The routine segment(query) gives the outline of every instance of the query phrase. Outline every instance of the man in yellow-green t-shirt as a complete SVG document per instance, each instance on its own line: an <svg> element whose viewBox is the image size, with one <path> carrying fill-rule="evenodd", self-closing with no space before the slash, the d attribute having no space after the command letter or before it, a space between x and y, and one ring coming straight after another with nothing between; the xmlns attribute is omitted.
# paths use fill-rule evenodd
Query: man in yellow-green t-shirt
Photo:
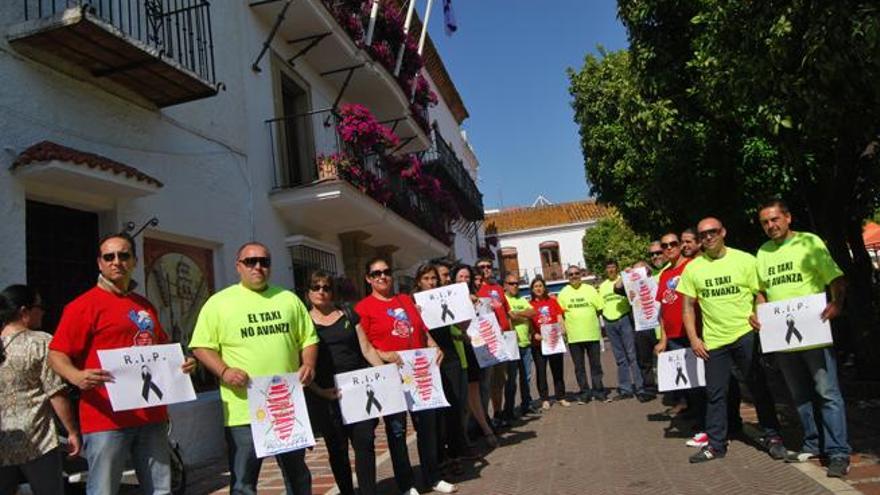
<svg viewBox="0 0 880 495"><path fill-rule="evenodd" d="M607 394L603 384L603 372L601 364L601 333L598 315L603 309L604 303L597 290L590 285L582 283L582 269L576 266L570 266L566 271L566 276L569 282L559 293L557 301L565 312L566 332L576 377L580 390L577 398L578 404L584 404L593 399L600 401L606 400ZM592 390L587 380L585 356L589 360Z"/></svg>
<svg viewBox="0 0 880 495"><path fill-rule="evenodd" d="M765 434L765 445L774 459L783 459L786 452L779 433L780 429L773 402L759 360L759 351L755 334L750 323L753 317L755 296L759 291L755 256L725 245L726 230L718 219L710 217L699 222L697 232L704 252L685 267L676 289L683 297L683 322L692 348L697 356L705 360L707 407L705 423L709 444L689 458L691 463L699 463L722 457L726 454L727 428L727 393L733 365L739 370L753 396L760 424ZM699 303L702 320L702 339L697 335L695 309Z"/></svg>
<svg viewBox="0 0 880 495"><path fill-rule="evenodd" d="M631 307L626 296L615 290L615 286L620 280L619 266L615 260L608 260L605 267L606 279L600 285L598 291L603 301L602 315L605 326L605 330L611 344L618 371L618 392L613 400L631 399L636 395L641 397L644 392L643 378L639 369L636 355L634 330L631 318Z"/></svg>
<svg viewBox="0 0 880 495"><path fill-rule="evenodd" d="M830 287L830 300L821 315L823 320L833 319L840 313L845 295L845 280L842 272L832 258L824 242L815 234L793 231L790 227L792 217L786 204L778 199L763 204L759 212L761 226L770 239L757 252L758 276L761 290L769 302L773 302L821 293ZM777 362L782 372L799 415L804 432L803 443L799 451L789 453L786 460L790 462L802 462L823 454L829 460L827 475L833 477L841 477L848 473L850 449L847 439L845 405L838 382L836 358L832 347L829 345L777 353ZM814 414L814 404L820 404L821 418L816 418ZM823 425L823 438L820 442L817 423Z"/></svg>
<svg viewBox="0 0 880 495"><path fill-rule="evenodd" d="M505 277L504 284L505 295L510 307L510 319L516 333L520 357L519 361L509 361L508 378L505 388L504 411L505 420L513 418L515 397L517 382L516 378L518 371L521 402L520 409L520 416L540 411L531 405L530 385L533 367L533 361L531 341L531 318L537 313L526 299L519 296L519 281L517 275L509 274Z"/></svg>
<svg viewBox="0 0 880 495"><path fill-rule="evenodd" d="M247 398L247 387L250 377L297 372L304 386L312 381L317 355L317 336L314 326L302 301L290 291L269 284L271 256L267 247L253 241L242 246L236 253L236 268L241 282L211 296L200 311L190 344L196 357L219 378L231 472L230 493L255 493L262 460L256 457L251 431ZM304 457L304 449L277 455L276 459L283 472L288 493L311 493L311 476Z"/></svg>

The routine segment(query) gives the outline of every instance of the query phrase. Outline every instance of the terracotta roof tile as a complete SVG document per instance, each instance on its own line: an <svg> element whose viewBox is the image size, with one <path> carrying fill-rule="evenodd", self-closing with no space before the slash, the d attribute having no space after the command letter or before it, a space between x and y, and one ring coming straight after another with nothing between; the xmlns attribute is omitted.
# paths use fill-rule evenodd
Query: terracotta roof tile
<svg viewBox="0 0 880 495"><path fill-rule="evenodd" d="M135 168L96 154L80 151L49 141L43 141L28 148L20 154L10 168L12 170L23 167L31 163L57 160L109 172L115 175L123 175L127 178L133 178L138 181L154 185L161 188L164 184L157 179L142 172Z"/></svg>
<svg viewBox="0 0 880 495"><path fill-rule="evenodd" d="M609 215L611 208L605 206L592 201L579 201L534 207L520 207L503 210L486 215L485 222L487 235L512 232L524 230L596 220Z"/></svg>

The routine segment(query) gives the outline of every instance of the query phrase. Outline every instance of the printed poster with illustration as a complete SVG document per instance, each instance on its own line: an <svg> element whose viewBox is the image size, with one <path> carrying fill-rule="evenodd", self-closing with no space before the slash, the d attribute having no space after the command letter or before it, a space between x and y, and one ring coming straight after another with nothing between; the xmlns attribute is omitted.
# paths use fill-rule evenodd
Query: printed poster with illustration
<svg viewBox="0 0 880 495"><path fill-rule="evenodd" d="M703 360L698 358L690 347L661 353L658 356L658 391L663 392L695 388L705 386L705 364Z"/></svg>
<svg viewBox="0 0 880 495"><path fill-rule="evenodd" d="M397 351L402 361L402 365L399 369L407 404L407 408L411 411L418 411L446 407L450 405L446 399L442 385L440 369L436 363L437 353L437 348L422 348L413 350Z"/></svg>
<svg viewBox="0 0 880 495"><path fill-rule="evenodd" d="M340 407L344 424L348 425L358 422L406 411L407 407L401 377L396 364L389 364L381 366L365 368L349 372L334 375L336 388L340 391Z"/></svg>
<svg viewBox="0 0 880 495"><path fill-rule="evenodd" d="M549 355L565 353L567 350L564 339L564 334L561 325L558 323L553 323L551 324L543 324L540 326L542 355Z"/></svg>
<svg viewBox="0 0 880 495"><path fill-rule="evenodd" d="M507 353L508 361L517 361L521 359L519 351L518 338L516 331L508 331L506 332L502 332L502 337L504 341L505 352Z"/></svg>
<svg viewBox="0 0 880 495"><path fill-rule="evenodd" d="M761 327L759 334L763 352L767 353L825 345L833 343L830 325L828 321L822 321L821 314L827 305L826 293L812 295L758 305L757 314Z"/></svg>
<svg viewBox="0 0 880 495"><path fill-rule="evenodd" d="M247 392L251 423L250 423L256 455L260 458L314 446L315 442L301 384L297 372L269 376L251 377Z"/></svg>
<svg viewBox="0 0 880 495"><path fill-rule="evenodd" d="M416 292L413 297L421 310L422 320L431 330L464 321L471 320L476 316L467 284L463 283L448 285L434 289Z"/></svg>
<svg viewBox="0 0 880 495"><path fill-rule="evenodd" d="M656 299L657 289L657 281L649 275L644 267L627 270L622 274L624 289L633 311L636 331L654 330L659 326L660 304Z"/></svg>
<svg viewBox="0 0 880 495"><path fill-rule="evenodd" d="M480 368L485 368L508 360L508 355L504 345L504 341L499 323L493 312L491 312L479 315L472 320L466 332L471 341L475 356Z"/></svg>
<svg viewBox="0 0 880 495"><path fill-rule="evenodd" d="M165 344L163 345L147 345L97 351L101 368L110 372L115 381L105 383L113 411L122 411L196 400L196 395L190 377L181 370L184 358L180 344Z"/></svg>

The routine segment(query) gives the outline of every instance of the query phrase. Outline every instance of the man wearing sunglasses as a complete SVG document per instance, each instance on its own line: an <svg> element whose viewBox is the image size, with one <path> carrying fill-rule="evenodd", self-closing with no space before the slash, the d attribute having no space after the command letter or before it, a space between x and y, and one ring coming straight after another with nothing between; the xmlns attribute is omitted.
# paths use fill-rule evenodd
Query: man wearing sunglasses
<svg viewBox="0 0 880 495"><path fill-rule="evenodd" d="M147 493L170 493L171 478L169 445L166 437L168 416L166 406L149 407L124 411L113 411L105 383L113 380L112 374L101 368L97 350L168 343L168 337L161 327L156 309L145 298L132 292L137 285L131 280L137 261L134 239L126 233L106 236L99 243L97 261L99 272L97 285L72 301L65 308L50 345L49 362L55 372L80 389L79 414L89 472L86 490L89 495L102 494L115 495L119 488L126 456L131 456L143 491ZM181 369L187 374L195 370L195 359L187 358Z"/></svg>
<svg viewBox="0 0 880 495"><path fill-rule="evenodd" d="M752 255L725 245L726 230L718 219L709 217L699 222L697 231L704 253L685 267L676 289L683 298L683 323L691 346L697 356L705 360L707 407L705 426L709 444L690 457L691 464L705 462L726 456L728 432L728 386L734 365L744 378L753 396L759 422L765 433L764 444L773 459L783 459L786 453L780 434L780 429L773 402L759 361L760 353L752 323L755 300L759 290L756 259ZM697 305L700 310L703 327L701 337L697 332Z"/></svg>
<svg viewBox="0 0 880 495"><path fill-rule="evenodd" d="M494 276L493 263L490 258L480 258L476 264L477 273L483 275L483 282L477 290L477 296L481 298L488 298L501 328L503 332L513 331L509 320L510 306L503 289L497 282ZM502 417L502 400L507 381L507 370L511 363L500 363L482 370L480 386L484 409L488 412L488 399L491 398L494 412L493 427L506 427L510 426L508 421Z"/></svg>
<svg viewBox="0 0 880 495"><path fill-rule="evenodd" d="M270 284L272 258L269 249L259 242L248 242L236 251L235 267L241 281L209 297L200 311L190 344L195 355L220 381L230 473L230 494L255 494L262 462L256 455L250 425L247 387L251 377L297 372L304 387L313 380L317 356L318 338L310 316L303 302L291 291ZM282 471L287 494L311 494L311 474L305 462L305 450L298 450L276 455L276 460Z"/></svg>
<svg viewBox="0 0 880 495"><path fill-rule="evenodd" d="M603 372L601 362L601 349L600 344L601 334L598 314L603 310L604 302L596 289L582 281L582 270L576 266L571 266L565 271L569 283L559 292L558 301L565 313L565 326L576 377L580 391L577 397L578 404L586 404L591 400L604 401L608 398L603 383ZM592 388L587 380L585 359L589 359Z"/></svg>
<svg viewBox="0 0 880 495"><path fill-rule="evenodd" d="M790 227L792 219L788 206L782 200L773 200L762 205L759 214L760 223L769 239L757 252L759 282L767 301L773 302L821 293L830 288L830 300L820 315L823 320L833 319L841 313L846 288L844 275L831 256L822 239L812 233L792 231ZM842 477L848 472L850 448L847 441L845 405L837 379L837 365L832 345L776 353L777 360L798 412L804 432L803 444L799 451L788 453L786 462L802 462L824 454L828 459L827 475L831 477ZM822 425L822 442L816 420ZM817 418L813 412L817 410L821 413Z"/></svg>

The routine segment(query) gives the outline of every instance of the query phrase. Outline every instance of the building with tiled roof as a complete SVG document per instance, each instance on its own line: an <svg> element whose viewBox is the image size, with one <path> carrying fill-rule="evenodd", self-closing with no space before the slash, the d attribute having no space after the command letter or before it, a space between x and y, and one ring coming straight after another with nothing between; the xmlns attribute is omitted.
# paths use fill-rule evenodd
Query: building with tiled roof
<svg viewBox="0 0 880 495"><path fill-rule="evenodd" d="M583 252L583 239L586 232L600 219L609 215L611 208L589 200L553 204L541 195L532 206L487 211L485 219L486 237L498 247L497 255L502 274L515 273L526 283L538 275L551 282L562 280L565 268L569 266L585 267Z"/></svg>

